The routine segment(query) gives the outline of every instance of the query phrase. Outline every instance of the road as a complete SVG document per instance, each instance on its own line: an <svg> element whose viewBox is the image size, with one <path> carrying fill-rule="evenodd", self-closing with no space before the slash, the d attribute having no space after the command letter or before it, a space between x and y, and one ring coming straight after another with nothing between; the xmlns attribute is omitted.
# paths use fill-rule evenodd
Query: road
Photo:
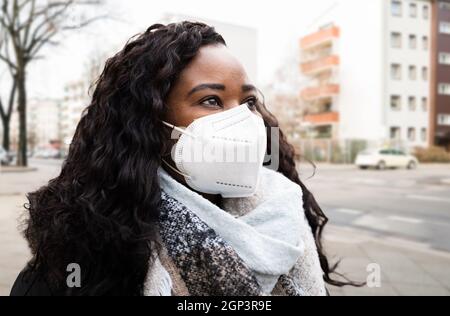
<svg viewBox="0 0 450 316"><path fill-rule="evenodd" d="M353 280L364 281L367 276L367 267L374 263L380 266L382 275L382 286L378 288L328 287L333 295L450 295L450 276L447 271L450 263L450 184L445 184L445 180L450 180L450 165L425 165L416 170L361 171L352 166L319 165L316 175L309 179L312 169L302 163L299 167L302 179L311 190L330 219L330 223L325 231L325 247L330 258L334 261L339 258L343 259L338 270ZM61 160L30 159L30 165L37 169L29 172L0 172L0 295L8 295L16 276L30 258L29 250L25 241L19 232L19 220L24 212L25 193L35 190L60 173Z"/></svg>
<svg viewBox="0 0 450 316"><path fill-rule="evenodd" d="M380 235L397 237L426 244L432 248L439 250L450 251L450 185L448 181L450 177L450 165L423 165L415 170L360 170L352 166L318 166L315 176L308 179L312 168L301 164L300 169L305 183L313 193L326 214L330 219L330 224L367 230Z"/></svg>
<svg viewBox="0 0 450 316"><path fill-rule="evenodd" d="M421 165L417 170L360 170L350 165L319 165L314 176L311 179L312 169L309 165L302 163L299 167L302 180L313 193L330 220L330 224L367 230L376 234L392 236L423 243L428 245L432 248L450 252L450 184L444 182L450 180L450 165ZM8 190L22 192L35 189L60 173L61 160L30 159L30 165L39 169L32 177L25 175L10 175L8 181ZM5 191L0 184L0 192Z"/></svg>
<svg viewBox="0 0 450 316"><path fill-rule="evenodd" d="M450 165L423 165L415 170L360 170L350 165L318 165L315 175L311 179L312 169L309 165L302 163L299 167L301 178L314 195L333 225L357 228L367 230L375 234L392 236L423 243L428 245L432 248L450 252L450 184L443 182L450 179ZM61 164L61 160L30 159L30 165L39 169L31 175L27 174L4 174L4 180L0 185L0 193L9 190L9 194L20 193L34 190L59 174Z"/></svg>

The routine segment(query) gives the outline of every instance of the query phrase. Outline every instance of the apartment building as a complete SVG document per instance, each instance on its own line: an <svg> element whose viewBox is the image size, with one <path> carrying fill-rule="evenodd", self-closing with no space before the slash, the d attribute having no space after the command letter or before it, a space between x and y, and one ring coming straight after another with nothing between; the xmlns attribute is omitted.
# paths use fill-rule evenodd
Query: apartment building
<svg viewBox="0 0 450 316"><path fill-rule="evenodd" d="M427 147L430 142L430 111L432 32L432 0L387 0L373 1L339 0L311 26L311 31L300 39L301 60L300 71L305 83L300 93L305 111L303 123L310 126L313 137L320 138L351 140L359 139L382 145L387 144L408 149L417 146Z"/></svg>
<svg viewBox="0 0 450 316"><path fill-rule="evenodd" d="M29 149L32 150L49 147L59 148L60 144L59 113L60 102L57 100L47 100L33 99L29 101L28 108L28 135Z"/></svg>
<svg viewBox="0 0 450 316"><path fill-rule="evenodd" d="M430 120L430 143L450 149L450 0L433 1L432 16L432 31L433 35L431 64L432 70L430 98L432 105Z"/></svg>
<svg viewBox="0 0 450 316"><path fill-rule="evenodd" d="M83 111L89 104L88 88L89 80L80 80L78 81L74 81L67 84L64 89L64 97L61 103L59 115L59 121L60 135L62 142L62 147L63 151L67 151L69 147L80 119Z"/></svg>
<svg viewBox="0 0 450 316"><path fill-rule="evenodd" d="M50 147L59 148L60 144L60 135L59 122L60 104L59 100L34 98L28 99L27 112L27 132L28 150L31 152L42 148L46 148ZM18 148L19 124L17 109L12 113L10 130L11 140L11 150L16 151Z"/></svg>

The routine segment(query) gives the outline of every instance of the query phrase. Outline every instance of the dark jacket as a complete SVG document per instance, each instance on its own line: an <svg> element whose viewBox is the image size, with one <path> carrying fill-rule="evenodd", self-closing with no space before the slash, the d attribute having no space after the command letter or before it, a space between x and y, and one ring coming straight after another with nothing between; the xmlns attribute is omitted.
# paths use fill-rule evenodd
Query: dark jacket
<svg viewBox="0 0 450 316"><path fill-rule="evenodd" d="M29 267L27 267L21 271L15 281L10 294L12 296L54 296L59 294L53 292L48 284L45 279L41 276L39 272L35 271L31 271Z"/></svg>

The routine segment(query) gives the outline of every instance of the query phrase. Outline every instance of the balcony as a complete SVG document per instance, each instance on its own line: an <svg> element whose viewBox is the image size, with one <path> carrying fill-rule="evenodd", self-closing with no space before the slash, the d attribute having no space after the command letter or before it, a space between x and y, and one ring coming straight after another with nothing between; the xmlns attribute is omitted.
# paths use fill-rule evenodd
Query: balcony
<svg viewBox="0 0 450 316"><path fill-rule="evenodd" d="M315 75L322 72L332 69L340 64L340 60L339 56L335 55L331 55L319 59L307 62L302 63L301 66L301 72L306 75Z"/></svg>
<svg viewBox="0 0 450 316"><path fill-rule="evenodd" d="M325 125L339 122L339 113L337 112L324 112L326 113L322 113L306 115L303 120L306 122L316 125Z"/></svg>
<svg viewBox="0 0 450 316"><path fill-rule="evenodd" d="M305 88L305 89L301 91L301 97L306 101L312 101L320 99L327 98L337 95L340 91L340 86L337 84L328 84L322 86Z"/></svg>
<svg viewBox="0 0 450 316"><path fill-rule="evenodd" d="M300 40L300 46L302 50L305 50L317 47L318 46L332 42L334 39L339 38L340 34L340 30L338 26L333 26L333 27L325 29L319 31L304 37Z"/></svg>

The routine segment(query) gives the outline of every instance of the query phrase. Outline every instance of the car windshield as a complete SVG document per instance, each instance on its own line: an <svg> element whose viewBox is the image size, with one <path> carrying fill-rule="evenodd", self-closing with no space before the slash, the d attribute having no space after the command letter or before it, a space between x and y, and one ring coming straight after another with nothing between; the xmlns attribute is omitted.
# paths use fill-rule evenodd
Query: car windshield
<svg viewBox="0 0 450 316"><path fill-rule="evenodd" d="M363 151L359 154L364 155L371 155L376 153L376 150L374 149L367 149Z"/></svg>

